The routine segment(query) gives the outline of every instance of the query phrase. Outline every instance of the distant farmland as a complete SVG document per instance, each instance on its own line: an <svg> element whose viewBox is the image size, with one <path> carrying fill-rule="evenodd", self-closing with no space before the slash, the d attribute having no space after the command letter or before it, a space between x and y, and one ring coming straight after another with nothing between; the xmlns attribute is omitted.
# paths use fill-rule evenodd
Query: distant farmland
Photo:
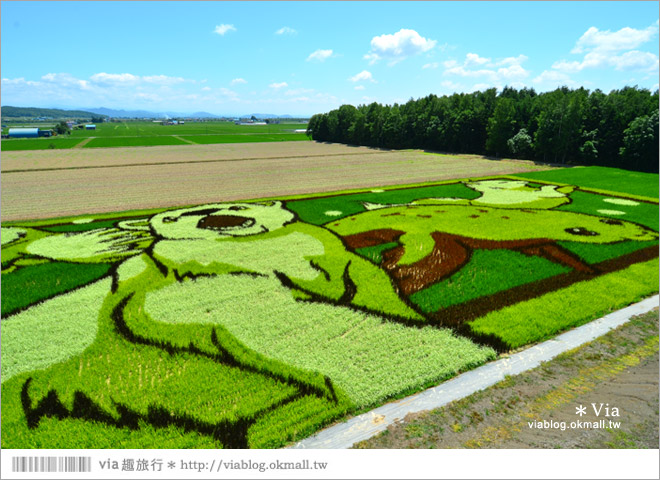
<svg viewBox="0 0 660 480"><path fill-rule="evenodd" d="M79 148L97 148L143 146L230 143L274 142L287 141L310 141L305 133L295 133L295 130L306 129L306 124L294 123L287 123L263 125L235 125L233 122L194 122L181 125L163 125L151 122L130 122L97 124L96 130L73 130L70 135L66 135L48 138L28 139L2 139L1 151L60 149ZM49 124L43 128L53 128Z"/></svg>

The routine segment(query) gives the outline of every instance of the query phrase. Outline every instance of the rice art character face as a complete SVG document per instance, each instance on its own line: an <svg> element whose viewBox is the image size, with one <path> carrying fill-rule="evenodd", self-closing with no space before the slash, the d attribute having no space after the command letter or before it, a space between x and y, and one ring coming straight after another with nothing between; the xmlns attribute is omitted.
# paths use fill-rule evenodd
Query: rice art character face
<svg viewBox="0 0 660 480"><path fill-rule="evenodd" d="M278 201L263 203L237 203L211 204L161 213L152 218L150 223L153 230L158 236L168 240L191 239L206 239L211 240L225 237L242 237L264 233L278 229L293 221L295 215L282 207L282 203Z"/></svg>

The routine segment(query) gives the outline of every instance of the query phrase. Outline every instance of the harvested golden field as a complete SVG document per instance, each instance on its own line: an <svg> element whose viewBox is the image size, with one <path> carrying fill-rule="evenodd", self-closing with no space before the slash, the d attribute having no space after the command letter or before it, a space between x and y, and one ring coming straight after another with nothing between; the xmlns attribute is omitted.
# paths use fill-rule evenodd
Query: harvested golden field
<svg viewBox="0 0 660 480"><path fill-rule="evenodd" d="M300 145L296 142L277 142L276 144L262 143L190 145L142 147L108 148L99 148L92 151L84 149L62 150L32 150L3 152L2 173L29 170L95 167L104 166L127 166L172 163L186 163L275 158L287 158L330 155L382 154L385 150L354 146L306 142Z"/></svg>
<svg viewBox="0 0 660 480"><path fill-rule="evenodd" d="M280 142L257 144L191 145L182 146L5 152L2 159L2 221L47 218L68 215L184 205L347 189L444 180L449 179L512 173L547 168L520 161L493 161L482 158L428 154L421 151L395 151L308 142Z"/></svg>

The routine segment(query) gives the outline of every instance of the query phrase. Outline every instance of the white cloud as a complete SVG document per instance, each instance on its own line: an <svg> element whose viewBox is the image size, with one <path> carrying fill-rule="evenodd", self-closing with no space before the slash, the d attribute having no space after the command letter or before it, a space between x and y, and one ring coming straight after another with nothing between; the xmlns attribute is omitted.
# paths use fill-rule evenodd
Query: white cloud
<svg viewBox="0 0 660 480"><path fill-rule="evenodd" d="M624 53L620 55L607 54L602 52L590 52L586 54L581 62L577 61L566 61L564 60L556 62L552 65L552 69L567 73L572 73L579 72L586 68L603 68L612 67L619 71L628 70L632 70L653 71L658 69L658 58L655 54L633 50Z"/></svg>
<svg viewBox="0 0 660 480"><path fill-rule="evenodd" d="M565 73L554 70L546 70L533 79L532 82L537 87L549 89L564 86L572 87L573 86L577 86L577 82L574 81Z"/></svg>
<svg viewBox="0 0 660 480"><path fill-rule="evenodd" d="M294 29L287 26L285 26L276 31L275 34L280 35L293 35L297 33L298 32Z"/></svg>
<svg viewBox="0 0 660 480"><path fill-rule="evenodd" d="M521 54L516 57L507 57L499 61L494 64L495 66L518 65L529 59L528 58L527 56Z"/></svg>
<svg viewBox="0 0 660 480"><path fill-rule="evenodd" d="M610 61L617 70L658 70L658 57L652 53L633 50L618 56L611 57Z"/></svg>
<svg viewBox="0 0 660 480"><path fill-rule="evenodd" d="M298 96L306 94L312 93L316 90L312 89L299 88L297 89L293 89L287 90L284 94L288 96L294 96L298 95Z"/></svg>
<svg viewBox="0 0 660 480"><path fill-rule="evenodd" d="M365 86L363 85L359 85L354 87L355 90L365 90Z"/></svg>
<svg viewBox="0 0 660 480"><path fill-rule="evenodd" d="M279 89L285 87L286 87L289 85L285 82L282 82L278 83L273 83L269 85L269 87L275 89Z"/></svg>
<svg viewBox="0 0 660 480"><path fill-rule="evenodd" d="M77 87L83 90L86 90L90 88L90 83L86 80L78 79L66 73L49 73L40 78L44 81L50 83L68 87Z"/></svg>
<svg viewBox="0 0 660 480"><path fill-rule="evenodd" d="M440 85L445 88L450 89L456 90L461 88L461 85L453 82L451 81L442 81Z"/></svg>
<svg viewBox="0 0 660 480"><path fill-rule="evenodd" d="M233 31L237 31L233 24L222 24L215 27L214 32L222 36L223 36L228 32Z"/></svg>
<svg viewBox="0 0 660 480"><path fill-rule="evenodd" d="M581 61L573 61L561 60L554 63L551 68L566 73L575 73L590 68L613 68L620 71L638 70L650 72L658 70L658 57L653 53L636 50L640 45L648 42L658 34L658 21L643 30L625 27L615 32L599 30L595 27L590 27L578 40L571 52L572 54L585 54Z"/></svg>
<svg viewBox="0 0 660 480"><path fill-rule="evenodd" d="M658 24L657 22L643 30L639 30L629 27L625 27L615 32L611 32L610 30L602 31L595 27L590 27L578 40L571 53L582 53L591 51L614 52L635 49L640 45L649 41L658 33Z"/></svg>
<svg viewBox="0 0 660 480"><path fill-rule="evenodd" d="M246 84L247 82L245 79L241 78L235 78L229 83L232 85L242 84Z"/></svg>
<svg viewBox="0 0 660 480"><path fill-rule="evenodd" d="M529 72L528 72L518 64L515 64L508 67L502 67L497 70L498 77L507 80L513 80L526 78L528 76Z"/></svg>
<svg viewBox="0 0 660 480"><path fill-rule="evenodd" d="M140 93L136 93L136 97L141 100L145 100L151 102L158 102L162 101L162 96L161 98L158 94L138 92Z"/></svg>
<svg viewBox="0 0 660 480"><path fill-rule="evenodd" d="M229 89L222 87L224 88L220 88L219 91L222 95L226 97L231 97L229 98L234 99L238 97L238 94L235 92Z"/></svg>
<svg viewBox="0 0 660 480"><path fill-rule="evenodd" d="M492 85L488 83L478 83L474 85L468 90L468 94L469 93L486 90L494 87Z"/></svg>
<svg viewBox="0 0 660 480"><path fill-rule="evenodd" d="M90 78L91 81L96 83L111 84L128 84L137 83L139 80L139 76L136 76L129 73L117 74L110 74L103 72L92 75Z"/></svg>
<svg viewBox="0 0 660 480"><path fill-rule="evenodd" d="M503 83L510 84L517 81L521 81L529 75L529 72L520 65L529 58L524 55L520 55L516 57L507 57L497 61L493 61L489 58L481 57L477 54L473 53L468 53L463 63L459 64L456 60L449 60L442 63L446 69L443 73L445 75L454 75L469 78L481 78L485 80L492 86L499 86ZM476 86L483 87L484 83L480 83Z"/></svg>
<svg viewBox="0 0 660 480"><path fill-rule="evenodd" d="M375 83L375 79L374 81L372 74L368 71L364 70L350 78L348 79L352 82L365 81L369 81Z"/></svg>
<svg viewBox="0 0 660 480"><path fill-rule="evenodd" d="M478 54L470 53L466 54L466 59L464 63L465 66L477 65L481 66L482 65L489 64L492 60L489 58L480 57Z"/></svg>
<svg viewBox="0 0 660 480"><path fill-rule="evenodd" d="M321 62L325 60L333 55L333 51L332 49L328 49L324 50L322 49L318 49L312 53L307 57L306 61L316 60Z"/></svg>
<svg viewBox="0 0 660 480"><path fill-rule="evenodd" d="M435 69L439 67L439 64L436 62L431 62L433 63L428 63L423 65L422 68L423 69Z"/></svg>
<svg viewBox="0 0 660 480"><path fill-rule="evenodd" d="M372 65L378 62L381 58L379 55L372 53L368 53L363 56L363 57L365 60L369 60L369 64Z"/></svg>
<svg viewBox="0 0 660 480"><path fill-rule="evenodd" d="M309 89L266 89L262 92L254 92L244 98L231 89L206 86L202 80L173 77L162 75L142 76L129 73L113 73L101 72L85 78L78 78L66 73L48 73L34 80L23 78L1 78L2 99L6 104L23 105L27 104L38 107L73 109L88 106L102 106L121 109L145 109L155 111L172 110L186 112L205 110L221 115L232 115L247 108L247 112L264 105L276 105L279 111L304 116L339 107L341 103L336 96Z"/></svg>
<svg viewBox="0 0 660 480"><path fill-rule="evenodd" d="M2 78L2 84L7 86L14 85L38 85L38 82L30 81L26 81L24 77L19 77L21 78L12 79L6 78Z"/></svg>
<svg viewBox="0 0 660 480"><path fill-rule="evenodd" d="M103 72L92 75L90 78L91 81L98 84L113 85L127 85L144 84L142 83L157 85L173 85L186 82L187 80L181 77L174 77L163 75L143 76L139 76L128 73L116 74L111 74ZM41 78L45 78L48 76L53 74L49 74Z"/></svg>
<svg viewBox="0 0 660 480"><path fill-rule="evenodd" d="M384 58L390 60L389 64L392 65L408 57L429 51L435 46L437 42L420 36L415 30L407 29L402 29L393 34L385 34L371 38L371 51L363 56L372 64Z"/></svg>
<svg viewBox="0 0 660 480"><path fill-rule="evenodd" d="M187 81L181 77L173 77L162 75L156 75L154 76L145 76L141 78L144 82L163 85L171 85L181 83Z"/></svg>

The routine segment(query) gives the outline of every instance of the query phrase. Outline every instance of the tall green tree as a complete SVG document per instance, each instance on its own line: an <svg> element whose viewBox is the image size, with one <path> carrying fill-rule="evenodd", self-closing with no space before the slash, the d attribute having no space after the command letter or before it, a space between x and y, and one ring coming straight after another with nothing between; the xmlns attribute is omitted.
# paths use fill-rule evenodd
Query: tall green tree
<svg viewBox="0 0 660 480"><path fill-rule="evenodd" d="M511 153L507 143L509 139L513 137L516 128L515 121L515 107L514 100L507 98L500 98L495 107L494 112L488 121L486 147L486 151L493 154L497 157L507 156Z"/></svg>
<svg viewBox="0 0 660 480"><path fill-rule="evenodd" d="M621 156L624 168L648 172L658 173L659 149L659 140L658 136L659 126L659 116L657 110L651 116L646 115L638 117L631 122L629 126L624 132L623 146L620 151Z"/></svg>

